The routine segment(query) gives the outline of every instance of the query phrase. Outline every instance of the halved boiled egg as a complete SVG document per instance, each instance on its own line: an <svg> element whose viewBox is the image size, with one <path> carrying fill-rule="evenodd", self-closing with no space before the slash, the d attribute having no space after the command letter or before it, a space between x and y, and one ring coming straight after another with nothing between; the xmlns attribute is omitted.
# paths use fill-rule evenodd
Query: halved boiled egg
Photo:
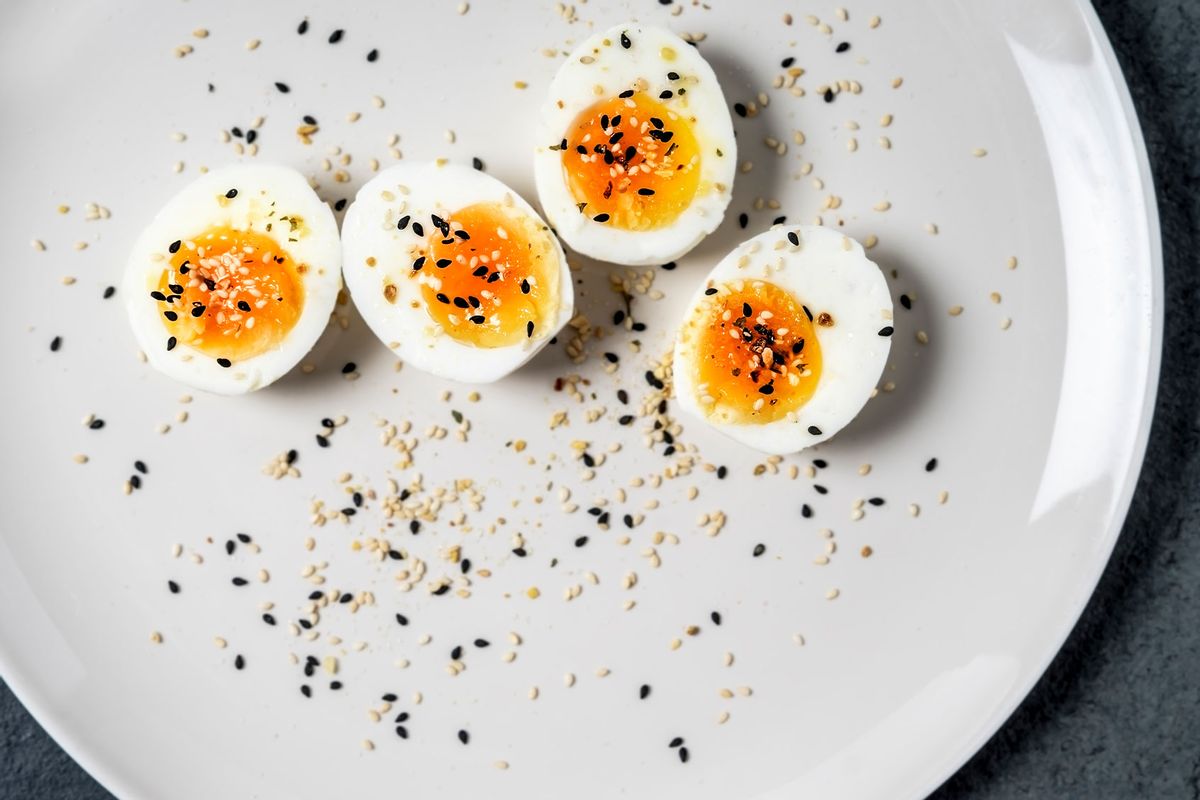
<svg viewBox="0 0 1200 800"><path fill-rule="evenodd" d="M573 289L565 256L555 236L531 206L499 180L469 167L440 163L401 164L385 170L361 188L343 223L344 276L358 309L373 332L407 362L421 370L460 381L478 383L494 381L510 373L539 351L573 315Z"/></svg>
<svg viewBox="0 0 1200 800"><path fill-rule="evenodd" d="M837 231L813 226L776 227L740 245L715 266L689 307L676 339L674 359L675 390L682 408L734 439L764 452L779 454L794 452L831 438L857 415L871 395L889 354L892 332L892 304L886 281L859 243Z"/></svg>
<svg viewBox="0 0 1200 800"><path fill-rule="evenodd" d="M340 287L340 252L337 226L330 208L320 200L301 173L282 166L236 165L205 173L170 200L136 242L125 271L124 284L128 315L136 337L152 366L178 381L215 393L238 394L262 388L285 374L309 351L326 326Z"/></svg>
<svg viewBox="0 0 1200 800"><path fill-rule="evenodd" d="M569 56L554 78L541 117L535 159L536 186L544 212L558 234L573 250L597 259L628 265L649 265L670 261L682 256L718 227L730 201L736 165L736 147L730 115L714 72L695 47L667 30L629 23L589 37Z"/></svg>

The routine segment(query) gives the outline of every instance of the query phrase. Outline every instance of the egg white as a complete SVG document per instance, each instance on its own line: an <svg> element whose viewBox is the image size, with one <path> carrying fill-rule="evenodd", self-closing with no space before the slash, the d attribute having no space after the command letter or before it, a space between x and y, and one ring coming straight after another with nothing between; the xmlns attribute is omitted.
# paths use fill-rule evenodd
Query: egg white
<svg viewBox="0 0 1200 800"><path fill-rule="evenodd" d="M738 152L728 107L714 72L695 47L667 30L630 22L588 37L571 53L554 78L540 116L534 160L536 188L546 217L569 247L592 258L631 266L661 264L683 256L720 225L731 198ZM661 102L684 118L694 118L691 128L701 150L700 189L688 208L667 226L641 231L622 230L581 213L565 178L559 144L578 115L596 102L619 95L640 80L646 81L648 95L656 98L662 90L686 87L687 93ZM664 47L677 54L670 62L661 57ZM619 41L623 32L632 44L627 50ZM670 81L666 74L673 71L680 75L679 81Z"/></svg>
<svg viewBox="0 0 1200 800"><path fill-rule="evenodd" d="M341 257L337 226L332 212L300 173L284 166L237 164L208 172L188 185L165 204L135 243L124 274L123 289L129 319L137 341L152 366L169 377L200 390L229 395L245 393L265 387L287 373L310 350L326 326L341 286ZM274 239L296 264L306 264L310 269L298 276L304 291L304 304L295 325L276 348L223 368L209 355L182 342L169 352L165 346L170 333L163 320L161 304L149 297L169 261L169 245L218 227L253 231ZM305 223L294 233L281 217L301 218ZM236 188L237 196L229 200L226 193ZM267 222L274 222L271 232L266 230Z"/></svg>
<svg viewBox="0 0 1200 800"><path fill-rule="evenodd" d="M888 287L880 270L866 255L860 243L841 233L819 226L777 226L739 245L715 266L691 302L676 339L673 371L675 391L680 405L688 413L739 442L769 454L792 453L827 440L853 420L871 396L890 352L893 307ZM823 362L816 389L808 401L792 414L763 424L715 421L705 414L692 375L702 354L695 346L696 319L707 299L704 292L709 286L754 279L769 281L789 292L815 313L830 312L836 323L831 327L814 326ZM800 245L791 244L788 233L795 233ZM820 430L819 434L810 433L810 426Z"/></svg>
<svg viewBox="0 0 1200 800"><path fill-rule="evenodd" d="M388 168L362 187L343 222L343 253L345 282L362 317L377 337L409 365L438 376L469 383L488 383L502 378L533 357L574 315L573 283L561 245L534 209L504 183L478 170L447 163L405 163ZM444 332L428 312L418 281L410 279L413 249L426 246L426 240L415 233L412 224L398 231L397 222L404 215L421 222L427 235L432 229L431 214L450 220L454 211L476 203L509 204L549 235L557 260L559 293L550 324L537 327L532 336L512 345L486 348L460 342ZM395 302L389 302L383 292L387 284L396 287Z"/></svg>

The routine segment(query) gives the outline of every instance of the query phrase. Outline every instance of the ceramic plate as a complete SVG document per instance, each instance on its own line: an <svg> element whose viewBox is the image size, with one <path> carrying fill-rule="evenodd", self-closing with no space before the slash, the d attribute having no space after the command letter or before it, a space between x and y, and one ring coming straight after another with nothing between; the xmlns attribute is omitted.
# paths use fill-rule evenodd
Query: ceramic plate
<svg viewBox="0 0 1200 800"><path fill-rule="evenodd" d="M8 280L0 302L4 362L2 452L6 522L0 535L0 663L5 678L57 740L122 798L409 796L788 798L917 798L933 790L1001 724L1051 660L1090 595L1120 528L1144 449L1158 364L1162 289L1157 224L1143 146L1121 77L1091 8L1078 1L813 5L731 3L337 3L6 3L0 34L6 197L0 249ZM694 36L734 105L741 163L729 215L720 229L674 268L632 271L573 257L581 322L517 374L477 391L402 369L345 304L301 369L251 397L194 396L139 362L120 293L106 300L137 234L166 200L202 169L240 160L288 163L313 176L329 203L350 199L379 163L441 157L483 167L532 199L532 136L544 89L574 41L631 16ZM872 246L898 302L893 350L877 395L853 424L819 449L771 461L683 419L669 401L663 419L644 373L664 357L684 303L708 268L738 242L769 227L776 216L838 227ZM271 478L263 469L292 448L299 477ZM639 332L611 322L624 301L611 282L626 287ZM306 631L312 591L334 599ZM344 417L324 449L315 444L323 419ZM296 135L306 114L318 121L308 145ZM379 541L411 559L378 560ZM453 591L432 596L428 585L445 576Z"/></svg>

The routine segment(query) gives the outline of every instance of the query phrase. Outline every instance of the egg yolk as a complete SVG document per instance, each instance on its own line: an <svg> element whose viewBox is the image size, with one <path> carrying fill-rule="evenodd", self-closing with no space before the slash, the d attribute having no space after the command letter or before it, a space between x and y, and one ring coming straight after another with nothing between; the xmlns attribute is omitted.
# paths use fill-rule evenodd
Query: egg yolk
<svg viewBox="0 0 1200 800"><path fill-rule="evenodd" d="M183 343L217 359L223 367L251 358L277 347L294 327L303 309L304 293L301 276L308 267L296 264L275 239L262 233L217 227L188 240L176 241L169 246L169 266L163 270L151 297L157 303L168 333L167 349Z"/></svg>
<svg viewBox="0 0 1200 800"><path fill-rule="evenodd" d="M705 414L720 421L761 424L778 420L802 407L813 395L820 379L822 359L812 313L789 292L775 284L755 279L710 287L697 315L693 319L695 387ZM833 323L828 314L820 314L818 321Z"/></svg>
<svg viewBox="0 0 1200 800"><path fill-rule="evenodd" d="M425 248L413 263L411 275L421 283L421 294L430 316L456 341L482 348L509 346L534 337L536 333L551 326L556 313L560 269L558 253L546 227L518 209L499 203L477 203L455 211L446 219L430 214L430 231ZM412 222L413 229L424 231L421 222Z"/></svg>
<svg viewBox="0 0 1200 800"><path fill-rule="evenodd" d="M560 145L566 182L581 212L593 220L626 230L645 231L669 225L689 207L697 193L700 180L700 149L689 121L645 93L628 90L617 97L597 102L578 115Z"/></svg>

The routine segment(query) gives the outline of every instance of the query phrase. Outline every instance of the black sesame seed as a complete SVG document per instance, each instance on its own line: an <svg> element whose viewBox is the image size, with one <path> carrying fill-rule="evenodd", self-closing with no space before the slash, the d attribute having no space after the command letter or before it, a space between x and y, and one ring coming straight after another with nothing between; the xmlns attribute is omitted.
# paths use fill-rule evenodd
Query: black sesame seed
<svg viewBox="0 0 1200 800"><path fill-rule="evenodd" d="M116 290L114 286L109 286L104 289L103 295L103 299L109 299L114 296Z"/></svg>
<svg viewBox="0 0 1200 800"><path fill-rule="evenodd" d="M714 611L710 613L710 618L714 624L719 626L721 625L722 617L718 611Z"/></svg>
<svg viewBox="0 0 1200 800"><path fill-rule="evenodd" d="M51 352L57 352L61 348L62 340L62 336L55 336L52 340L50 344L50 348Z"/></svg>
<svg viewBox="0 0 1200 800"><path fill-rule="evenodd" d="M687 763L690 757L689 752L687 747L680 747L678 752L679 758L682 763Z"/></svg>
<svg viewBox="0 0 1200 800"><path fill-rule="evenodd" d="M232 366L232 362L227 358L217 358L217 364L224 368L229 368Z"/></svg>
<svg viewBox="0 0 1200 800"><path fill-rule="evenodd" d="M308 28L308 21L306 17L299 25L297 31L298 35L303 35L307 32Z"/></svg>
<svg viewBox="0 0 1200 800"><path fill-rule="evenodd" d="M528 321L526 326L527 334L527 338L532 337L534 330L534 321Z"/></svg>
<svg viewBox="0 0 1200 800"><path fill-rule="evenodd" d="M178 583L173 580L168 580L168 587L169 591L173 594L178 594L180 591L180 587Z"/></svg>
<svg viewBox="0 0 1200 800"><path fill-rule="evenodd" d="M717 294L718 290L716 287L710 287L705 290L704 295L709 296Z"/></svg>
<svg viewBox="0 0 1200 800"><path fill-rule="evenodd" d="M129 478L129 482L133 489L141 489L141 478L136 473Z"/></svg>
<svg viewBox="0 0 1200 800"><path fill-rule="evenodd" d="M811 435L818 436L822 433L820 428L814 425L808 427L808 431Z"/></svg>
<svg viewBox="0 0 1200 800"><path fill-rule="evenodd" d="M363 495L359 492L355 491L352 496L352 501L356 507L361 507L363 504Z"/></svg>
<svg viewBox="0 0 1200 800"><path fill-rule="evenodd" d="M235 658L234 665L237 670L242 670L245 665L245 661L244 657L239 653Z"/></svg>
<svg viewBox="0 0 1200 800"><path fill-rule="evenodd" d="M356 371L357 367L355 362L348 362L344 364L341 370L342 374L350 374Z"/></svg>
<svg viewBox="0 0 1200 800"><path fill-rule="evenodd" d="M867 502L871 505L877 507L884 505L885 501L883 498L877 497L869 498Z"/></svg>
<svg viewBox="0 0 1200 800"><path fill-rule="evenodd" d="M301 693L307 698L311 698L312 694L311 688L307 685L302 685L300 688Z"/></svg>
<svg viewBox="0 0 1200 800"><path fill-rule="evenodd" d="M622 415L618 420L619 424L623 426L630 425L634 419L633 415Z"/></svg>
<svg viewBox="0 0 1200 800"><path fill-rule="evenodd" d="M347 198L341 198L335 202L334 206L334 210L339 212L345 209L347 202Z"/></svg>
<svg viewBox="0 0 1200 800"><path fill-rule="evenodd" d="M237 302L237 307L240 311L247 312L247 313L251 311L251 307L248 302L243 300Z"/></svg>
<svg viewBox="0 0 1200 800"><path fill-rule="evenodd" d="M235 188L234 188L227 191L225 195L226 199L235 199L239 191Z"/></svg>
<svg viewBox="0 0 1200 800"><path fill-rule="evenodd" d="M473 643L477 648L485 648L490 646L490 642L486 640L481 638L476 638Z"/></svg>
<svg viewBox="0 0 1200 800"><path fill-rule="evenodd" d="M882 337L887 337L892 336L894 332L894 328L891 326L885 326L878 331L878 335Z"/></svg>
<svg viewBox="0 0 1200 800"><path fill-rule="evenodd" d="M398 699L396 695L391 693L388 693L383 695L381 699L385 702L394 703ZM398 723L399 722L404 720L397 719Z"/></svg>
<svg viewBox="0 0 1200 800"><path fill-rule="evenodd" d="M366 60L369 62L375 62L377 59L379 54L377 49L373 49L366 55Z"/></svg>
<svg viewBox="0 0 1200 800"><path fill-rule="evenodd" d="M402 626L408 626L409 622L408 618L404 614L400 613L396 613L395 618L398 624Z"/></svg>
<svg viewBox="0 0 1200 800"><path fill-rule="evenodd" d="M814 459L812 462L813 466L818 469L824 469L828 467L828 462L823 459Z"/></svg>
<svg viewBox="0 0 1200 800"><path fill-rule="evenodd" d="M724 479L728 472L727 466L722 465L718 467L716 472L718 479Z"/></svg>
<svg viewBox="0 0 1200 800"><path fill-rule="evenodd" d="M287 84L280 82L275 82L275 86L278 91L282 93L286 93L290 92L290 88Z"/></svg>
<svg viewBox="0 0 1200 800"><path fill-rule="evenodd" d="M790 243L794 246L799 246L800 242L797 233L794 231L788 231L787 237Z"/></svg>
<svg viewBox="0 0 1200 800"><path fill-rule="evenodd" d="M416 535L419 533L421 528L419 520L410 520L409 529L411 534Z"/></svg>
<svg viewBox="0 0 1200 800"><path fill-rule="evenodd" d="M518 548L513 548L511 552L519 557L523 558L527 556L527 551L522 547L516 547Z"/></svg>
<svg viewBox="0 0 1200 800"><path fill-rule="evenodd" d="M906 294L901 294L899 300L901 305L907 310L911 310L912 306L912 301L910 297Z"/></svg>
<svg viewBox="0 0 1200 800"><path fill-rule="evenodd" d="M634 525L634 521L632 515L627 513L628 514L623 515L623 522L627 528L633 529Z"/></svg>
<svg viewBox="0 0 1200 800"><path fill-rule="evenodd" d="M336 691L341 689L343 685L340 681L335 680L330 682L329 687L332 690Z"/></svg>
<svg viewBox="0 0 1200 800"><path fill-rule="evenodd" d="M642 684L639 689L639 699L646 699L650 695L651 691L651 687L647 684Z"/></svg>
<svg viewBox="0 0 1200 800"><path fill-rule="evenodd" d="M578 548L586 545L590 537L584 536L579 536L574 541L574 546Z"/></svg>
<svg viewBox="0 0 1200 800"><path fill-rule="evenodd" d="M938 462L937 458L931 458L925 465L925 472L932 472L937 468Z"/></svg>
<svg viewBox="0 0 1200 800"><path fill-rule="evenodd" d="M634 93L634 89L629 89L619 93L618 98L622 99L626 99L632 97Z"/></svg>
<svg viewBox="0 0 1200 800"><path fill-rule="evenodd" d="M327 437L321 434L317 434L315 438L319 446L326 449L329 445L329 441Z"/></svg>
<svg viewBox="0 0 1200 800"><path fill-rule="evenodd" d="M340 29L337 29L330 34L328 41L331 44L335 44L341 41L344 35L344 30Z"/></svg>
<svg viewBox="0 0 1200 800"><path fill-rule="evenodd" d="M753 550L753 556L758 557L764 554L766 550L765 544L760 543L756 544Z"/></svg>
<svg viewBox="0 0 1200 800"><path fill-rule="evenodd" d="M652 189L643 187L638 189L637 193L641 196L651 196L655 194L655 191Z"/></svg>
<svg viewBox="0 0 1200 800"><path fill-rule="evenodd" d="M593 221L599 223L603 223L609 221L610 215L606 213L602 213L593 217Z"/></svg>
<svg viewBox="0 0 1200 800"><path fill-rule="evenodd" d="M225 542L225 548L227 555L233 555L236 549L236 544L234 540L230 539Z"/></svg>
<svg viewBox="0 0 1200 800"><path fill-rule="evenodd" d="M192 318L197 318L202 317L206 310L206 307L202 305L197 305L192 308L191 313Z"/></svg>
<svg viewBox="0 0 1200 800"><path fill-rule="evenodd" d="M238 577L234 577L231 582L235 586L241 587L247 585L248 581L244 578Z"/></svg>
<svg viewBox="0 0 1200 800"><path fill-rule="evenodd" d="M276 621L273 615L269 613L264 613L262 616L263 621L267 624L272 626L276 625Z"/></svg>
<svg viewBox="0 0 1200 800"><path fill-rule="evenodd" d="M234 137L239 138L243 138L244 134L241 128L237 126L231 127L231 133Z"/></svg>
<svg viewBox="0 0 1200 800"><path fill-rule="evenodd" d="M450 584L442 584L436 589L431 593L435 596L441 596L447 593L450 588Z"/></svg>
<svg viewBox="0 0 1200 800"><path fill-rule="evenodd" d="M740 213L738 217L738 223L740 228L745 229L748 225L748 214L744 213Z"/></svg>
<svg viewBox="0 0 1200 800"><path fill-rule="evenodd" d="M827 494L829 490L825 486L817 484L814 484L813 487L818 494L823 495Z"/></svg>
<svg viewBox="0 0 1200 800"><path fill-rule="evenodd" d="M408 739L408 732L406 728L402 725L398 725L395 729L396 734L403 739Z"/></svg>
<svg viewBox="0 0 1200 800"><path fill-rule="evenodd" d="M734 104L733 109L739 116L743 118L747 116L747 109L744 104L739 102Z"/></svg>
<svg viewBox="0 0 1200 800"><path fill-rule="evenodd" d="M98 418L90 421L88 427L92 430L99 430L104 428L105 424L104 420Z"/></svg>
<svg viewBox="0 0 1200 800"><path fill-rule="evenodd" d="M663 90L658 97L661 99L669 99L674 96L674 92L671 90Z"/></svg>
<svg viewBox="0 0 1200 800"><path fill-rule="evenodd" d="M173 254L177 252L181 246L181 240L177 240L170 244L168 248L169 252Z"/></svg>
<svg viewBox="0 0 1200 800"><path fill-rule="evenodd" d="M834 93L831 89L827 88L824 93L823 98L826 103L832 103L835 97Z"/></svg>
<svg viewBox="0 0 1200 800"><path fill-rule="evenodd" d="M642 332L646 330L646 324L642 322L634 322L631 327L633 331L638 332Z"/></svg>
<svg viewBox="0 0 1200 800"><path fill-rule="evenodd" d="M456 661L460 659L462 655L462 646L455 646L452 650L450 654L451 660Z"/></svg>
<svg viewBox="0 0 1200 800"><path fill-rule="evenodd" d="M472 157L472 165L475 170L480 171L484 171L484 163L481 159L477 157Z"/></svg>
<svg viewBox="0 0 1200 800"><path fill-rule="evenodd" d="M669 748L676 748L681 746L684 742L684 738L676 736L668 744Z"/></svg>
<svg viewBox="0 0 1200 800"><path fill-rule="evenodd" d="M795 61L794 57L790 56L783 59L781 63L781 67L785 69L791 67Z"/></svg>
<svg viewBox="0 0 1200 800"><path fill-rule="evenodd" d="M807 504L803 504L801 508L801 516L805 518L811 518L813 515L813 511L811 507Z"/></svg>
<svg viewBox="0 0 1200 800"><path fill-rule="evenodd" d="M631 49L632 43L630 39L625 32L622 32L620 36L620 43L624 49Z"/></svg>
<svg viewBox="0 0 1200 800"><path fill-rule="evenodd" d="M841 53L845 52L850 49L850 44L847 42L841 42L836 46L835 50L837 53Z"/></svg>

